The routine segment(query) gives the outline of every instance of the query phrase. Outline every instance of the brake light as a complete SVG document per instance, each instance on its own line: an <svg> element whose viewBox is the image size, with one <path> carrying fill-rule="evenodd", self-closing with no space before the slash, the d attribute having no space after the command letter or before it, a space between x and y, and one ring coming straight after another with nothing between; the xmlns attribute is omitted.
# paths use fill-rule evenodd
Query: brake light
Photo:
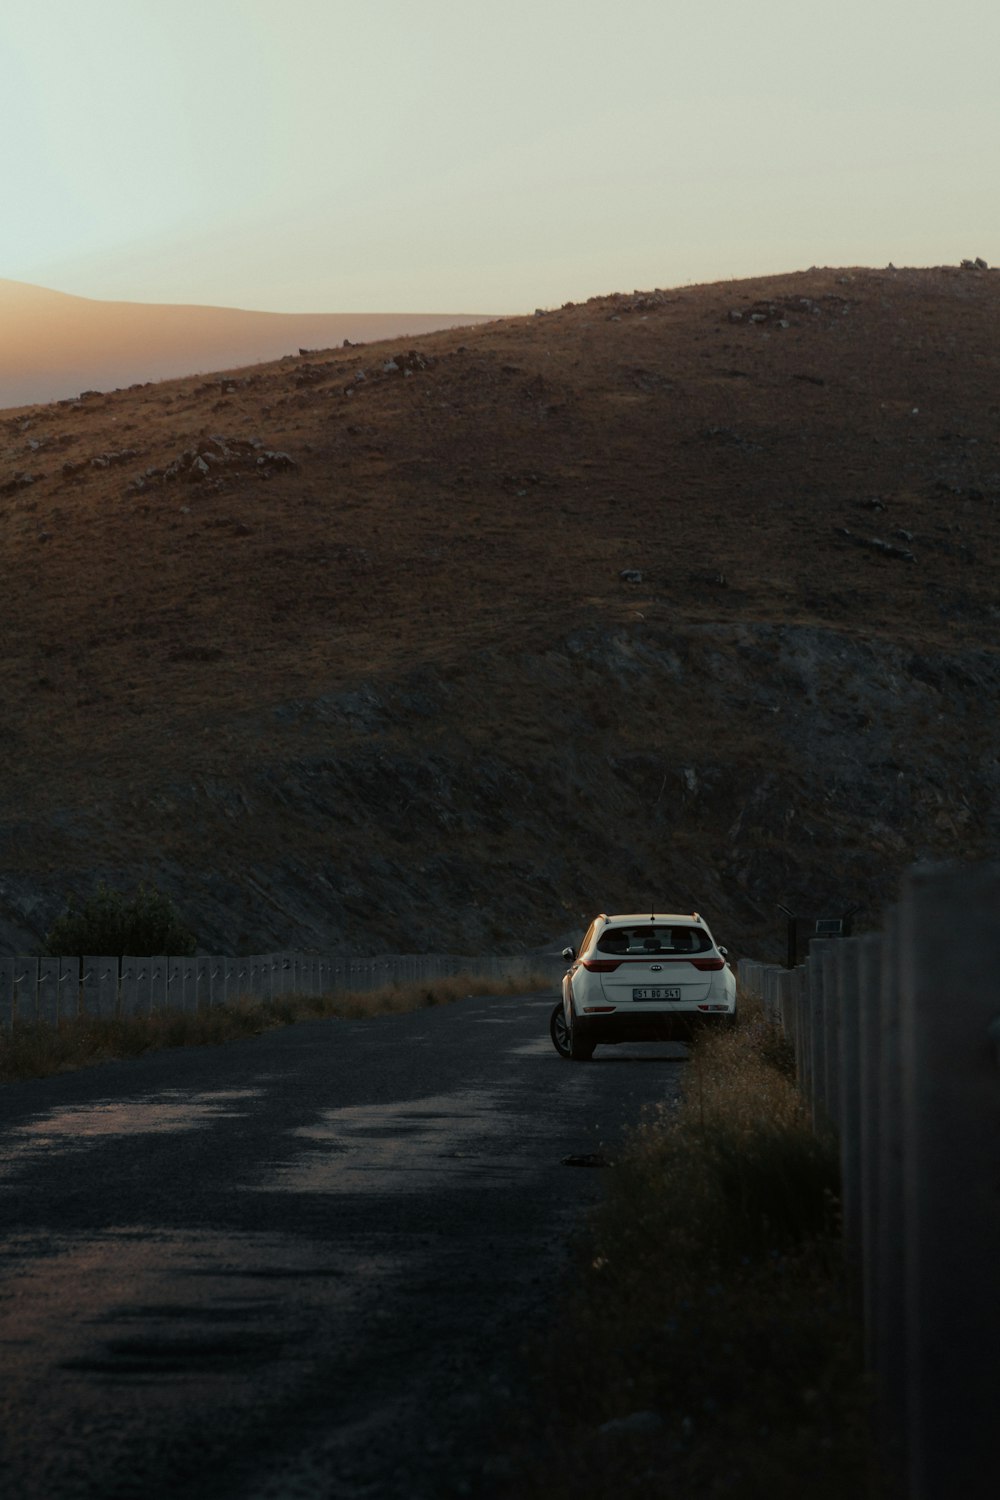
<svg viewBox="0 0 1000 1500"><path fill-rule="evenodd" d="M718 958L700 959L695 958L690 960L693 966L700 971L705 972L719 971L725 969L725 960L719 956Z"/></svg>
<svg viewBox="0 0 1000 1500"><path fill-rule="evenodd" d="M620 960L601 960L592 959L583 961L582 965L588 972L605 973L614 972L620 965Z"/></svg>

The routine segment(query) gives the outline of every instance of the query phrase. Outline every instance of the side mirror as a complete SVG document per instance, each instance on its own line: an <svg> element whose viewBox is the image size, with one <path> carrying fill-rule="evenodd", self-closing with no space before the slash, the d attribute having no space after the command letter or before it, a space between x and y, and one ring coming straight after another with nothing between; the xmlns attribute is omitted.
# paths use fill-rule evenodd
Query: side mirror
<svg viewBox="0 0 1000 1500"><path fill-rule="evenodd" d="M567 961L571 961L575 959L576 955L575 950L571 947L567 947L562 950L562 958Z"/></svg>

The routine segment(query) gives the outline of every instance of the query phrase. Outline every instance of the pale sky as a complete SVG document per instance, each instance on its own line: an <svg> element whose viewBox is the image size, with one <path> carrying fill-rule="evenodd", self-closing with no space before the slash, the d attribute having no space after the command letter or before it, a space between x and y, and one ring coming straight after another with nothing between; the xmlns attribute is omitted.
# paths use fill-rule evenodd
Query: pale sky
<svg viewBox="0 0 1000 1500"><path fill-rule="evenodd" d="M0 275L94 298L217 304L283 312L400 311L518 313L603 293L833 265L951 265L968 256L1000 262L1000 4L992 0L411 0L2 0L0 122L5 149Z"/></svg>

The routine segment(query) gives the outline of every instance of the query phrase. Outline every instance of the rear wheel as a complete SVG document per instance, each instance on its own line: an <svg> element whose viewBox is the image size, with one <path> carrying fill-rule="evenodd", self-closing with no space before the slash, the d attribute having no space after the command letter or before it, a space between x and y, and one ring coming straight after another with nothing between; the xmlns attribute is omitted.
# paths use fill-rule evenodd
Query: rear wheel
<svg viewBox="0 0 1000 1500"><path fill-rule="evenodd" d="M581 1036L579 1027L572 1027L570 1038L570 1056L572 1060L580 1061L591 1060L597 1043L592 1039Z"/></svg>
<svg viewBox="0 0 1000 1500"><path fill-rule="evenodd" d="M563 1004L561 1000L553 1009L550 1019L550 1035L554 1046L559 1055L565 1059L578 1061L591 1059L596 1045L592 1039L586 1038L581 1034L579 1027L573 1027L567 1024Z"/></svg>
<svg viewBox="0 0 1000 1500"><path fill-rule="evenodd" d="M569 1027L566 1023L563 1002L559 1001L551 1013L550 1022L550 1036L554 1046L559 1055L566 1059L570 1059L572 1055L571 1046L571 1032Z"/></svg>

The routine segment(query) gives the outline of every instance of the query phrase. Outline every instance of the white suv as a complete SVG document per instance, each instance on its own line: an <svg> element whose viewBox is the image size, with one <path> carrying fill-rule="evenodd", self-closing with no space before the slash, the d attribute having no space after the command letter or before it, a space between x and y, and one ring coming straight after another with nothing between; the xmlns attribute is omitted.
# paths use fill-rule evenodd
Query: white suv
<svg viewBox="0 0 1000 1500"><path fill-rule="evenodd" d="M597 1045L627 1041L688 1040L697 1026L732 1024L736 1010L736 979L726 961L726 949L717 946L705 921L696 913L599 916L591 923L577 953L567 947L562 956L573 961L562 982L562 999L552 1014L549 1032L560 1056L574 1060L590 1060Z"/></svg>

